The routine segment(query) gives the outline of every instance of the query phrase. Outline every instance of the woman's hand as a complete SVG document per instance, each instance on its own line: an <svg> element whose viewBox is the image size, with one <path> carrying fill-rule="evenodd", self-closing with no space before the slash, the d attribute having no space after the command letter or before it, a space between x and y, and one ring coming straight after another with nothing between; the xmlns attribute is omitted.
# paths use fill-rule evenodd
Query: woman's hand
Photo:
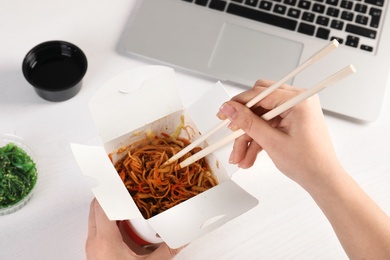
<svg viewBox="0 0 390 260"><path fill-rule="evenodd" d="M179 249L175 250L170 248L164 243L159 246L156 250L148 252L144 250L145 254L141 255L136 254L128 245L132 242L132 246L137 246L134 242L130 241L128 237L125 239L127 243L124 242L124 238L121 233L116 221L110 221L95 198L91 203L90 208L88 231L88 237L86 243L86 251L87 259L95 260L96 259L118 259L116 260L129 259L133 260L138 259L156 259L160 260L171 259L181 250Z"/></svg>
<svg viewBox="0 0 390 260"><path fill-rule="evenodd" d="M299 94L303 89L296 88L285 84L249 109L244 104L273 83L272 81L257 81L253 88L236 96L232 100L225 103L221 106L217 116L221 119L229 118L231 122L230 127L233 131L240 128L247 134L235 140L233 151L230 158L230 162L244 168L250 168L256 160L257 155L261 150L265 150L278 168L287 176L304 186L308 183L313 182L313 178L326 178L324 169L339 166L327 129L320 104L318 96L313 96L266 123L260 116Z"/></svg>
<svg viewBox="0 0 390 260"><path fill-rule="evenodd" d="M279 170L305 188L327 217L347 254L352 259L390 259L390 219L360 187L343 168L338 161L329 136L319 101L318 96L310 98L283 113L278 117L266 123L261 117L264 112L272 109L285 102L303 90L286 85L270 94L250 109L243 105L273 83L269 81L258 81L254 88L239 95L222 105L218 114L221 119L229 118L231 122L230 126L232 130L240 128L247 134L235 140L233 151L230 158L231 162L245 168L252 166L256 159L257 153L264 149L273 161Z"/></svg>

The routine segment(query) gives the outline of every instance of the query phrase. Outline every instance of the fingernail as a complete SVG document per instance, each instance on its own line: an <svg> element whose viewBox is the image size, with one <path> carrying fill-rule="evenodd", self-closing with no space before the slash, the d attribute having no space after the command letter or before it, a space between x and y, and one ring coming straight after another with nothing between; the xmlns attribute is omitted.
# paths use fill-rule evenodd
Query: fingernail
<svg viewBox="0 0 390 260"><path fill-rule="evenodd" d="M226 115L222 114L224 113L219 112L215 115L221 120L225 120L226 119Z"/></svg>
<svg viewBox="0 0 390 260"><path fill-rule="evenodd" d="M240 129L238 126L232 124L228 124L230 125L228 126L231 131L236 131Z"/></svg>
<svg viewBox="0 0 390 260"><path fill-rule="evenodd" d="M237 112L235 108L229 104L228 103L224 103L220 108L219 110L229 118L234 119L236 115Z"/></svg>
<svg viewBox="0 0 390 260"><path fill-rule="evenodd" d="M234 155L235 154L231 153L229 158L229 162L230 164L234 164Z"/></svg>

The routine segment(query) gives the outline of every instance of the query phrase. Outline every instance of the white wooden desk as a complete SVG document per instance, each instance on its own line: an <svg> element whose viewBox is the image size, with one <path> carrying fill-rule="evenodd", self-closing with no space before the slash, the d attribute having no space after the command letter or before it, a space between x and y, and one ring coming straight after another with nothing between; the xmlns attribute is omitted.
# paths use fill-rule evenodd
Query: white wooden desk
<svg viewBox="0 0 390 260"><path fill-rule="evenodd" d="M116 51L116 45L136 0L63 0L0 0L0 132L18 135L25 139L39 155L41 169L38 189L29 204L16 213L0 217L0 259L8 260L43 259L85 259L84 246L86 238L89 204L93 197L89 187L89 181L80 172L69 147L70 142L94 145L100 145L100 140L88 109L87 103L99 87L112 77L125 70L147 64L141 61L125 57ZM178 255L176 259L347 259L345 254L325 217L305 191L278 171L264 152L252 169L239 172L232 178L260 200L259 206L211 233L193 242ZM390 91L381 117L373 124L359 124L328 116L326 118L339 158L348 171L386 212L390 213ZM48 102L38 97L22 76L21 66L24 55L35 45L48 40L65 40L78 45L86 54L89 64L81 92L71 100L59 103ZM189 102L207 90L214 82L177 72L183 103ZM225 84L231 95L239 93L242 89Z"/></svg>

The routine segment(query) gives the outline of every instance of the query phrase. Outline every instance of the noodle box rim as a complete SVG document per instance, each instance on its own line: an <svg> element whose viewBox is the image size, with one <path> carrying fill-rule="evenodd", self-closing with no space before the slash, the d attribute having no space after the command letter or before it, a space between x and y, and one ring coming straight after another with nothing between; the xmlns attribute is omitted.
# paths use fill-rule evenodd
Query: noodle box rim
<svg viewBox="0 0 390 260"><path fill-rule="evenodd" d="M231 146L224 147L206 157L213 172L217 174L219 184L212 188L149 219L145 220L120 178L108 156L110 152L122 146L132 138L142 138L136 136L145 131L167 127L168 123L172 129L179 121L180 115L185 115L185 123L196 129L195 134L205 133L221 121L215 117L215 112L222 103L230 98L220 81L209 89L210 90L184 109L181 103L175 74L172 68L161 66L144 66L123 72L103 85L93 97L89 104L92 115L103 143L103 146L93 146L71 143L71 149L82 173L96 180L98 184L91 188L93 193L110 220L129 220L132 224L142 221L137 234L148 241L163 241L173 248L179 248L208 233L246 212L258 204L258 200L229 178L238 169L228 163L228 157L231 150ZM221 129L221 133L209 138L206 143L216 141L212 139L228 134L229 129ZM142 116L139 112L132 114L131 120L123 120L129 117L129 111L143 111ZM146 95L148 102L144 102ZM145 221L148 227L145 229Z"/></svg>

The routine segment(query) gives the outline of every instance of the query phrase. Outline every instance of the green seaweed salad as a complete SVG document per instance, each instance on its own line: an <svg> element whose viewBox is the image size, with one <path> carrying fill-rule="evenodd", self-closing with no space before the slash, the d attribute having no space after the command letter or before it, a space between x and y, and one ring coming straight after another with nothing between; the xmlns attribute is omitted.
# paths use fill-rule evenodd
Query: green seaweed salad
<svg viewBox="0 0 390 260"><path fill-rule="evenodd" d="M37 171L36 164L24 150L13 143L9 143L5 146L0 148L0 208L5 208L14 205L28 195L35 185L37 180Z"/></svg>

